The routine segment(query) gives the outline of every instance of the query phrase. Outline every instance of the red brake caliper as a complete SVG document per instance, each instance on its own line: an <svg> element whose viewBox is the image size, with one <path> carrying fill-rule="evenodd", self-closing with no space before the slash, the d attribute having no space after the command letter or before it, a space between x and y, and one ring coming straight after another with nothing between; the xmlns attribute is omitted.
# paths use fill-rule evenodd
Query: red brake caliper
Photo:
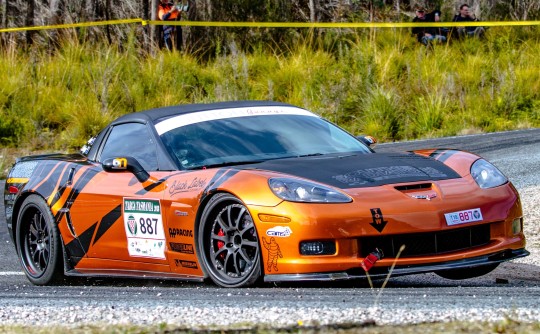
<svg viewBox="0 0 540 334"><path fill-rule="evenodd" d="M217 241L217 244L218 250L225 246L225 243L222 241ZM221 228L217 234L219 236L226 236ZM223 258L225 255L226 254L222 253L219 255L223 260Z"/></svg>

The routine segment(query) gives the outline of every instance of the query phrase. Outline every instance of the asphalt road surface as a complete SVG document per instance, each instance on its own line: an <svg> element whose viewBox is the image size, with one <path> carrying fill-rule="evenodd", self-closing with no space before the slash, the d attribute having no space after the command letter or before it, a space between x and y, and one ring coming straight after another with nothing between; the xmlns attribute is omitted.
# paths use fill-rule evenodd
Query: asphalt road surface
<svg viewBox="0 0 540 334"><path fill-rule="evenodd" d="M4 222L4 207L0 206L0 324L46 325L55 324L74 326L85 324L149 324L168 323L183 328L248 328L255 326L278 328L302 325L307 326L372 323L381 324L398 324L458 320L498 321L507 318L523 321L540 321L540 216L538 207L540 202L540 129L528 130L379 145L377 151L391 151L433 147L458 148L481 154L502 170L514 183L520 192L525 212L526 235L531 256L501 265L493 272L480 278L458 281L447 280L432 274L414 275L390 279L383 290L383 281L375 281L372 289L368 283L360 281L337 282L330 284L311 284L267 285L260 288L240 289L222 289L209 284L198 284L173 281L108 279L79 280L72 285L47 287L31 286L22 273Z"/></svg>

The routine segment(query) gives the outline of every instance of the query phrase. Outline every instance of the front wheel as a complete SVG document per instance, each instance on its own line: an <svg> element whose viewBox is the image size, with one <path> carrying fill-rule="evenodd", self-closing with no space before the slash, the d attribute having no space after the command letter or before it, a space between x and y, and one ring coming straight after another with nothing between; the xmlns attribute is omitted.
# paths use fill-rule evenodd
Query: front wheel
<svg viewBox="0 0 540 334"><path fill-rule="evenodd" d="M447 279L456 280L468 279L485 275L489 273L498 267L499 263L492 264L486 265L470 268L454 269L434 272L439 276Z"/></svg>
<svg viewBox="0 0 540 334"><path fill-rule="evenodd" d="M198 249L203 265L213 282L222 287L245 287L253 284L261 277L260 258L260 248L256 229L252 218L246 206L237 198L228 194L218 194L212 198L203 212L197 240Z"/></svg>
<svg viewBox="0 0 540 334"><path fill-rule="evenodd" d="M54 283L62 278L62 250L58 228L54 223L54 219L46 202L39 195L31 195L24 200L17 220L16 235L16 244L19 258L25 273L30 282L36 285L46 285Z"/></svg>

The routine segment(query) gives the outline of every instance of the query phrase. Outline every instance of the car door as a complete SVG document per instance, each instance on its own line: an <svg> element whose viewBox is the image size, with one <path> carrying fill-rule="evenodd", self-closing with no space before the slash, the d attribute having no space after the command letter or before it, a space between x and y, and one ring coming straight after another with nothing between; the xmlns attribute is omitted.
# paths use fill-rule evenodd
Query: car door
<svg viewBox="0 0 540 334"><path fill-rule="evenodd" d="M85 233L88 246L85 258L79 263L78 268L87 266L114 269L133 269L155 271L169 271L165 255L164 215L161 200L164 186L159 186L159 180L167 176L168 172L158 172L157 147L155 140L146 124L131 122L112 126L98 153L97 164L113 157L122 163L129 156L135 158L150 175L150 181L140 182L131 171L123 170L104 170L100 164L96 165L99 171L83 188L78 190L80 194L70 210L75 233Z"/></svg>

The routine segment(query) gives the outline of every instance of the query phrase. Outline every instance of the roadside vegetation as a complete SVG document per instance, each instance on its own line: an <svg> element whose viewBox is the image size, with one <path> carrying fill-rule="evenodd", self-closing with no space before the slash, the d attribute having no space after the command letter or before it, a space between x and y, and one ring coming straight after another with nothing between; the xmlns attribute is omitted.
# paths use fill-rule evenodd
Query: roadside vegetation
<svg viewBox="0 0 540 334"><path fill-rule="evenodd" d="M368 31L336 31L322 39L315 32L302 38L293 46L271 49L261 46L248 53L236 50L223 55L218 53L210 60L203 61L186 53L158 51L153 54L143 54L130 39L124 45L79 44L76 39L66 39L56 52L32 48L25 50L8 47L0 52L0 147L23 147L33 150L66 150L78 147L118 115L150 108L177 104L245 99L284 101L310 109L355 134L371 134L383 141L390 141L535 127L540 125L540 28L515 28L503 27L489 29L486 40L469 39L427 49L416 42L405 29L384 29Z"/></svg>

